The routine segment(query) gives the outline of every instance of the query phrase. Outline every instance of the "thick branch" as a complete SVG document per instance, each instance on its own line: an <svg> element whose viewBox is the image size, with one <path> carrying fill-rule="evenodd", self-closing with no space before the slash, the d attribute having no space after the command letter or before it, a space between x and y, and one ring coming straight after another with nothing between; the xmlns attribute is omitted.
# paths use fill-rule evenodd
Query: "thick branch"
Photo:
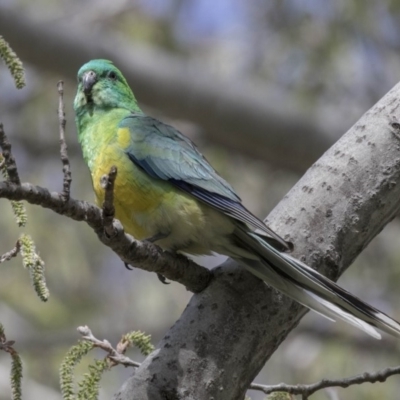
<svg viewBox="0 0 400 400"><path fill-rule="evenodd" d="M290 99L275 89L258 82L241 82L218 79L203 66L197 66L158 50L156 51L130 42L125 42L110 32L103 36L98 30L82 30L82 26L61 26L58 20L56 24L35 22L23 15L21 11L15 12L0 3L0 25L3 33L13 46L21 58L37 66L41 70L49 70L64 78L75 79L78 68L84 63L93 58L108 58L117 64L123 71L140 101L173 117L190 120L204 128L204 132L211 134L211 139L225 146L267 161L281 167L304 171L332 143L335 132L339 133L340 127L333 127L326 121L319 121L318 116L310 114L310 110L302 109Z"/></svg>
<svg viewBox="0 0 400 400"><path fill-rule="evenodd" d="M119 221L113 220L113 229L115 233L111 238L105 234L102 215L102 211L97 207L87 202L70 199L66 201L61 193L51 193L47 189L27 183L18 185L7 182L0 182L0 198L6 198L10 200L25 200L32 204L38 205L78 221L85 221L96 233L101 241L119 255L124 262L145 270L161 274L169 279L184 284L190 291L197 292L203 290L207 285L210 279L210 273L207 269L196 264L183 256L176 256L164 252L156 246L150 243L137 241L129 235L125 233Z"/></svg>
<svg viewBox="0 0 400 400"><path fill-rule="evenodd" d="M161 341L156 349L141 365L116 396L117 400L161 400L166 398L187 399L242 400L245 392L260 369L305 313L304 309L249 275L231 261L213 270L215 277L205 291L194 296L180 318ZM398 85L360 119L332 148L328 150L284 198L268 217L271 227L281 235L295 244L294 255L313 267L333 278L337 278L363 249L400 210L400 155L399 126L396 121L400 119L400 85Z"/></svg>

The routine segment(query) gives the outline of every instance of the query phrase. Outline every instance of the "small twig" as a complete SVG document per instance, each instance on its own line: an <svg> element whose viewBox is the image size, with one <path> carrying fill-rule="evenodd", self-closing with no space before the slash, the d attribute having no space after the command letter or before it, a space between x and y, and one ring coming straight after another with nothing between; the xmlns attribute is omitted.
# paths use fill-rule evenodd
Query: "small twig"
<svg viewBox="0 0 400 400"><path fill-rule="evenodd" d="M140 367L141 364L132 360L128 357L122 354L117 356L111 355L109 355L108 358L117 364L121 364L127 367L136 367L134 368Z"/></svg>
<svg viewBox="0 0 400 400"><path fill-rule="evenodd" d="M1 350L5 350L7 347L11 346L16 342L14 341L7 341L3 325L0 322L0 348Z"/></svg>
<svg viewBox="0 0 400 400"><path fill-rule="evenodd" d="M302 400L306 400L314 393L322 389L333 387L337 387L346 388L352 385L366 383L385 382L387 378L393 375L400 374L400 366L395 366L397 367L388 368L372 373L366 372L356 376L334 380L324 379L316 383L307 385L303 384L293 385L288 385L283 383L276 385L272 385L270 386L252 383L249 388L251 390L261 391L266 394L279 391L302 396Z"/></svg>
<svg viewBox="0 0 400 400"><path fill-rule="evenodd" d="M117 344L116 349L119 354L125 354L125 353L129 347L130 346L130 342L127 340L122 340L125 338L121 338L123 339Z"/></svg>
<svg viewBox="0 0 400 400"><path fill-rule="evenodd" d="M0 256L0 264L11 259L20 253L22 258L22 262L25 268L28 269L32 282L34 288L37 294L42 301L47 301L49 296L49 291L47 287L44 273L45 265L43 261L37 253L34 242L30 236L23 233L18 240L14 248Z"/></svg>
<svg viewBox="0 0 400 400"><path fill-rule="evenodd" d="M102 207L103 222L105 234L111 239L116 233L115 229L113 225L113 221L115 216L114 197L114 185L117 174L117 166L111 166L110 170L108 175L103 175L101 179L101 185L105 191L104 197L104 201Z"/></svg>
<svg viewBox="0 0 400 400"><path fill-rule="evenodd" d="M0 343L0 349L13 355L14 354L16 353L15 348L14 350L12 346L16 343L15 342L14 340L7 341L5 337L2 337Z"/></svg>
<svg viewBox="0 0 400 400"><path fill-rule="evenodd" d="M18 201L10 201L10 202L12 209L16 222L19 227L23 227L26 225L27 221L27 216L26 209L22 202ZM6 181L9 181L9 177L6 165L6 163L5 159L1 153L0 154L0 175L2 175Z"/></svg>
<svg viewBox="0 0 400 400"><path fill-rule="evenodd" d="M121 364L128 367L139 367L141 363L138 363L125 356L112 347L110 343L106 340L100 340L95 337L88 326L81 326L77 328L78 332L82 335L82 338L92 343L95 347L99 347L108 353L108 358L116 364Z"/></svg>
<svg viewBox="0 0 400 400"><path fill-rule="evenodd" d="M9 181L17 185L20 185L20 180L15 160L12 154L10 142L8 140L3 128L3 125L0 121L0 146L2 149L2 154L7 172Z"/></svg>
<svg viewBox="0 0 400 400"><path fill-rule="evenodd" d="M20 241L18 240L14 248L0 256L0 264L6 261L8 261L12 258L17 256L20 250Z"/></svg>
<svg viewBox="0 0 400 400"><path fill-rule="evenodd" d="M63 98L63 92L64 94L63 85L63 81L59 81L57 86L59 97L58 115L59 121L60 148L60 154L63 167L63 187L62 196L64 201L68 201L70 197L70 189L72 180L71 173L70 164L68 156L68 149L65 137L65 129L66 125L65 110Z"/></svg>

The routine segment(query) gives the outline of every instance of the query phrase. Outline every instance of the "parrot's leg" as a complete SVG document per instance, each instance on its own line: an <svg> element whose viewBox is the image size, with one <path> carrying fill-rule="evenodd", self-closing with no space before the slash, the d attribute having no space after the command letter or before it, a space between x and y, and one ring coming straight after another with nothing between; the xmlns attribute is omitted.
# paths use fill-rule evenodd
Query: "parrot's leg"
<svg viewBox="0 0 400 400"><path fill-rule="evenodd" d="M157 241L165 238L169 236L170 232L166 233L158 233L149 238L143 240L153 243ZM166 281L165 277L159 274L157 274L160 281L165 284L169 284ZM133 269L128 263L124 262L125 267L129 270L131 270Z"/></svg>
<svg viewBox="0 0 400 400"><path fill-rule="evenodd" d="M169 233L158 233L153 236L147 239L143 239L146 241L153 243L157 241L165 238L169 236ZM157 272L157 276L161 283L162 282L164 284L168 284L171 282L167 282L166 278L162 275L158 273ZM129 270L133 270L133 266L132 268L128 263L124 262L125 267Z"/></svg>

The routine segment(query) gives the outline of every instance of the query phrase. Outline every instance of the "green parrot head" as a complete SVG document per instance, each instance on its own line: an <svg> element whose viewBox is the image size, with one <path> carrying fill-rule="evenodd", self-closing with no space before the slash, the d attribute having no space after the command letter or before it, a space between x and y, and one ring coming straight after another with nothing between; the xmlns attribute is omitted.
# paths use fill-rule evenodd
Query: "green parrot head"
<svg viewBox="0 0 400 400"><path fill-rule="evenodd" d="M140 111L135 98L126 80L120 71L114 65L111 61L99 59L97 60L92 60L82 66L78 72L78 90L74 102L74 109L77 116L88 113L92 116L94 111L106 111L117 108L127 109L131 111Z"/></svg>

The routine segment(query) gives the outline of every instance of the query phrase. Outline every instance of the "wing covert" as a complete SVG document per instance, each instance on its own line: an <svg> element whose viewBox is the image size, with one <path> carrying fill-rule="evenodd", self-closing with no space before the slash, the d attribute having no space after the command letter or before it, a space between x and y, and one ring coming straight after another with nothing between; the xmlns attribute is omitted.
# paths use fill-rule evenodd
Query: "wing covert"
<svg viewBox="0 0 400 400"><path fill-rule="evenodd" d="M141 114L132 114L120 122L120 128L129 128L131 133L131 144L127 150L129 158L142 168L150 175L157 179L183 181L195 186L238 202L242 201L229 183L224 180L212 167L191 141L174 128L155 119Z"/></svg>
<svg viewBox="0 0 400 400"><path fill-rule="evenodd" d="M127 154L130 159L152 177L168 181L185 192L189 193L201 201L221 211L230 217L259 229L276 239L284 248L288 248L286 242L270 229L260 220L252 214L242 205L241 200L229 183L222 178L218 174L190 140L174 128L155 119L142 114L132 114L128 117L124 118L120 124L120 128L129 128L131 135L131 143L127 150Z"/></svg>

